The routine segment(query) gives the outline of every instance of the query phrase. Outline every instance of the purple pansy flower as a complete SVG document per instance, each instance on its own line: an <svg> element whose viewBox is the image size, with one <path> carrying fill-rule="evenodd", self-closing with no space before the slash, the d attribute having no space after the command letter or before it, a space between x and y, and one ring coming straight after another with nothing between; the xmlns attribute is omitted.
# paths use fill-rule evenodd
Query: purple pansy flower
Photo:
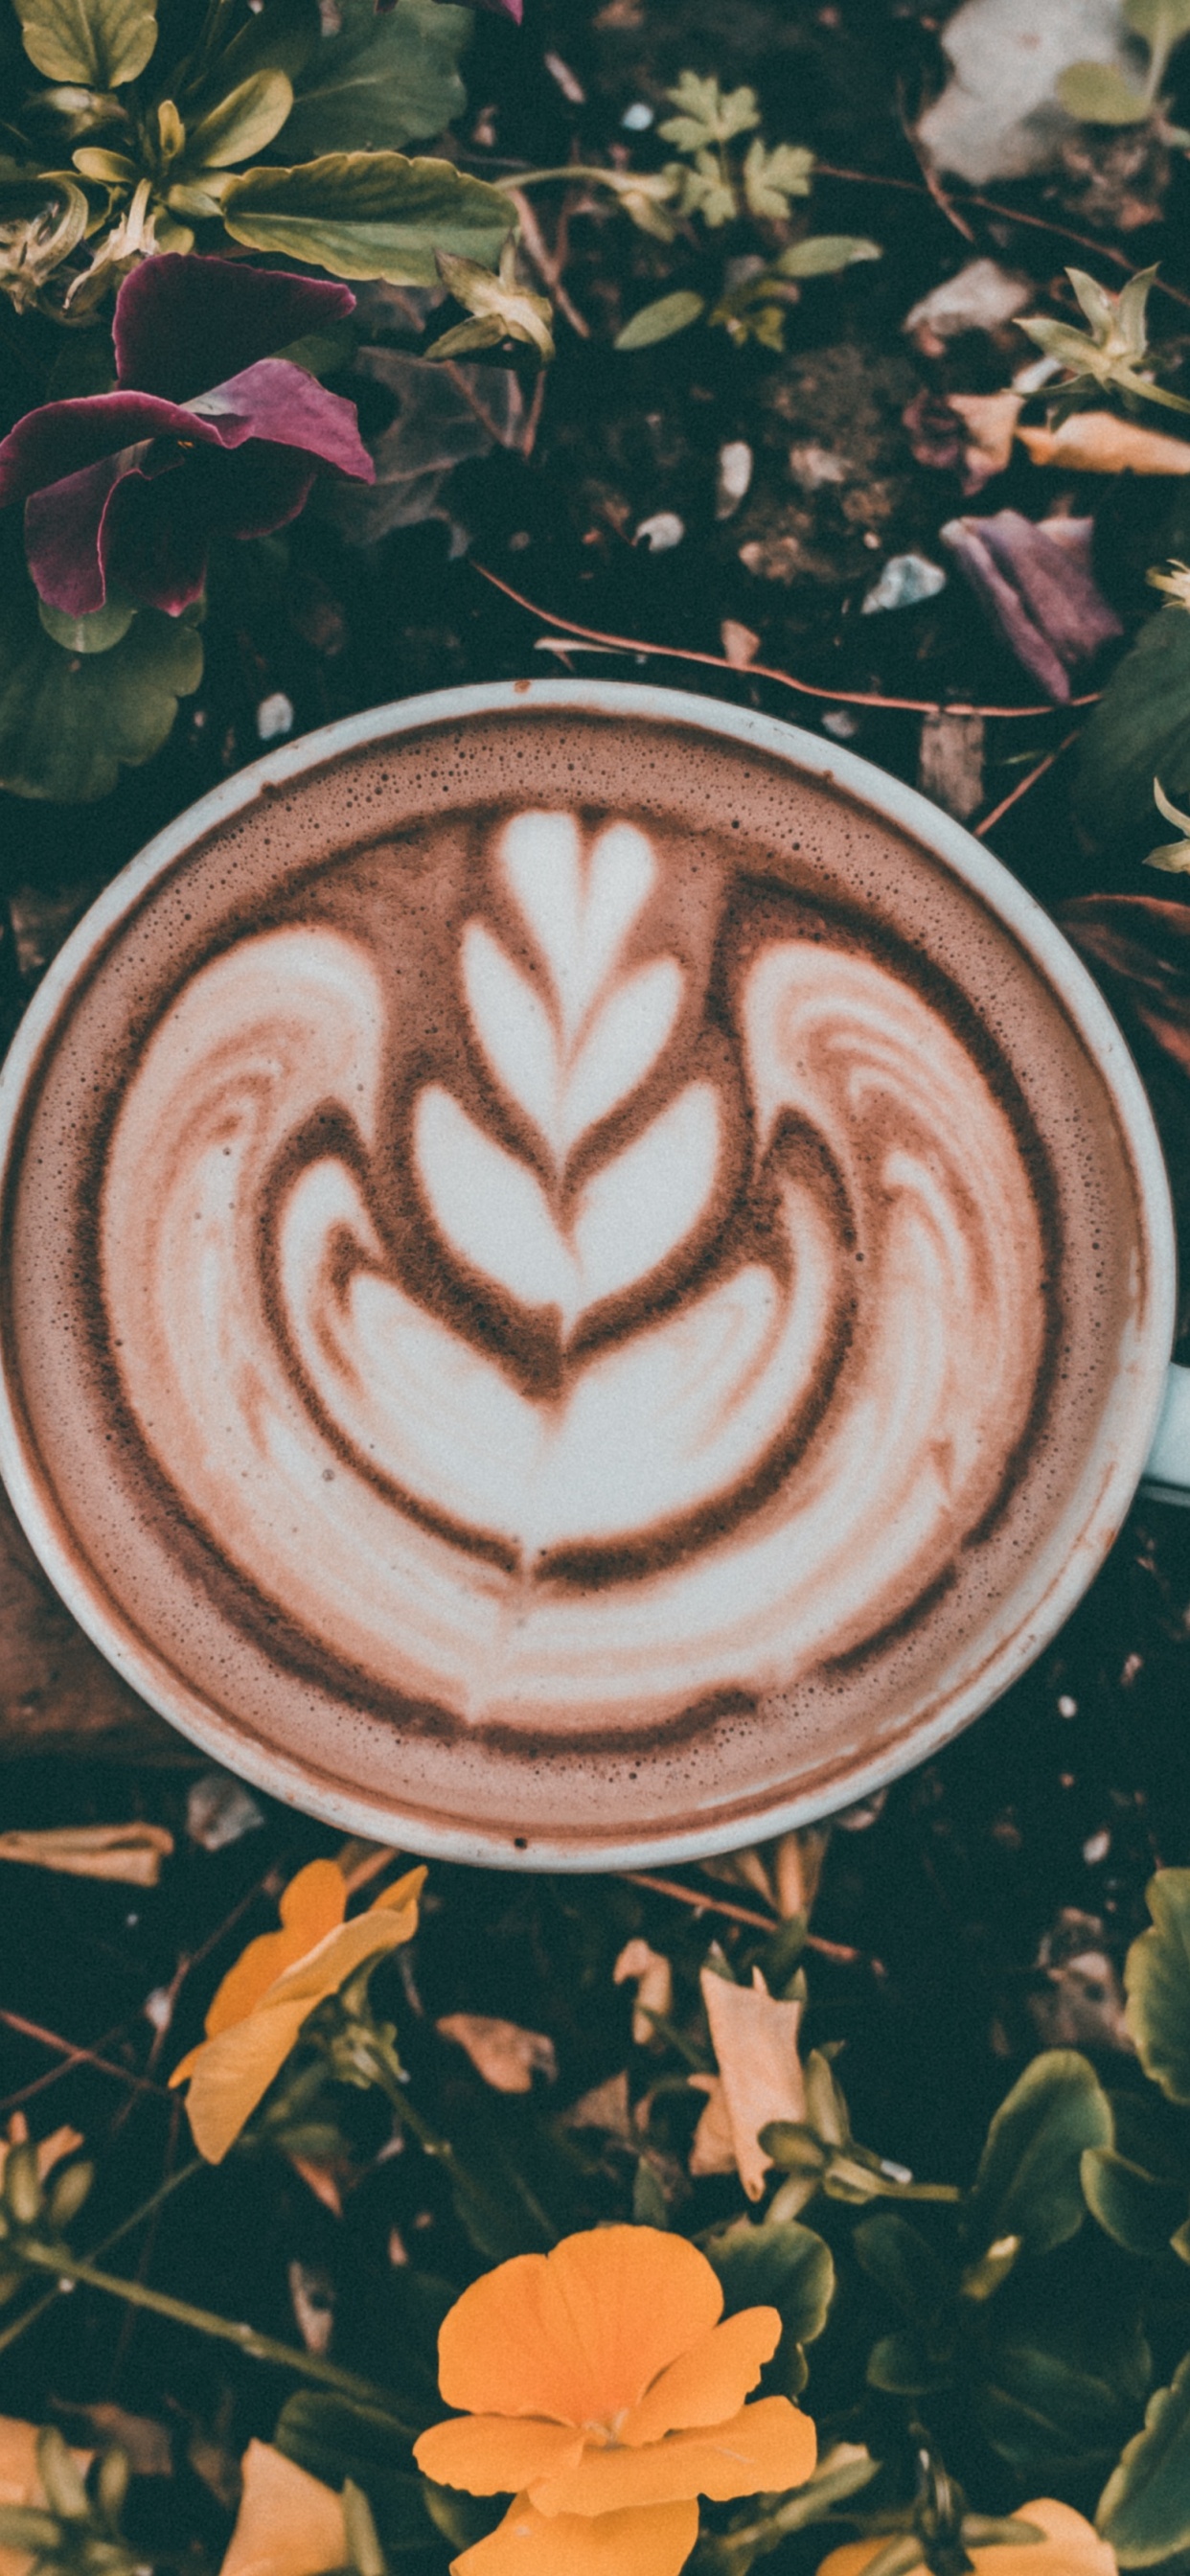
<svg viewBox="0 0 1190 2576"><path fill-rule="evenodd" d="M121 284L114 315L117 391L49 403L25 415L0 444L0 505L24 501L26 553L41 598L72 616L102 608L110 590L175 615L201 595L210 537L219 532L241 537L264 535L297 516L322 462L366 482L375 478L372 461L360 438L354 405L328 391L302 368L270 353L348 316L356 299L344 286L214 258L163 254L146 259Z"/></svg>

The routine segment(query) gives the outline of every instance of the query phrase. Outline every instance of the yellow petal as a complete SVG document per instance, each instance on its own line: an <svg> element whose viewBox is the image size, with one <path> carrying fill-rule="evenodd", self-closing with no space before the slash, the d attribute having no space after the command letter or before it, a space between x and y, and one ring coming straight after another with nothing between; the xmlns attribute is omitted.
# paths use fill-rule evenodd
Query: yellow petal
<svg viewBox="0 0 1190 2576"><path fill-rule="evenodd" d="M348 2544L340 2496L269 2445L253 2439L244 2457L242 2501L220 2576L324 2576L324 2572L345 2566L348 2558Z"/></svg>
<svg viewBox="0 0 1190 2576"><path fill-rule="evenodd" d="M1115 2554L1087 2521L1070 2506L1052 2499L1036 2499L1015 2508L1013 2518L1037 2526L1046 2536L1041 2542L976 2547L970 2554L979 2576L1116 2576ZM877 2537L837 2548L822 2562L817 2576L862 2576L862 2571L886 2543Z"/></svg>
<svg viewBox="0 0 1190 2576"><path fill-rule="evenodd" d="M770 2162L758 2143L759 2131L770 2121L781 2119L797 2122L805 2118L805 2092L797 2044L802 2005L770 1997L758 1970L752 1988L739 1986L704 1968L701 1982L740 2179L749 2198L760 2198Z"/></svg>
<svg viewBox="0 0 1190 2576"><path fill-rule="evenodd" d="M428 1873L426 1865L417 1865L379 1894L369 1910L374 1913L381 1910L415 1908Z"/></svg>
<svg viewBox="0 0 1190 2576"><path fill-rule="evenodd" d="M409 1937L414 1917L407 1908L399 1913L372 1911L332 1930L315 1948L277 1979L250 2013L199 2046L173 2073L173 2084L189 2075L187 2106L192 2132L200 2153L212 2164L222 2159L284 2063L304 2023L320 2001L337 1991L368 1958L399 1945Z"/></svg>
<svg viewBox="0 0 1190 2576"><path fill-rule="evenodd" d="M280 1898L281 1930L259 1936L249 1944L219 1985L205 2020L208 2039L244 2019L277 1977L344 1920L347 1887L335 1863L323 1859L308 1864L289 1884Z"/></svg>
<svg viewBox="0 0 1190 2576"><path fill-rule="evenodd" d="M1127 470L1140 475L1177 475L1190 473L1190 441L1176 439L1106 412L1091 411L1072 414L1055 429L1024 429L1017 433L1036 465L1114 474Z"/></svg>
<svg viewBox="0 0 1190 2576"><path fill-rule="evenodd" d="M698 2506L690 2501L588 2518L562 2515L546 2520L524 2496L519 2496L499 2529L452 2561L451 2576L677 2576L698 2539Z"/></svg>
<svg viewBox="0 0 1190 2576"><path fill-rule="evenodd" d="M537 2479L577 2465L583 2452L582 2435L568 2426L525 2417L513 2419L491 2415L470 2415L453 2418L427 2430L413 2447L419 2470L437 2484L463 2489L477 2495L513 2493Z"/></svg>
<svg viewBox="0 0 1190 2576"><path fill-rule="evenodd" d="M548 2255L517 2256L469 2287L447 2316L439 2334L439 2384L446 2403L468 2411L544 2416L569 2424L605 2423L639 2401L660 2371L704 2337L722 2313L722 2291L708 2260L686 2238L631 2224L585 2231L567 2238Z"/></svg>
<svg viewBox="0 0 1190 2576"><path fill-rule="evenodd" d="M545 2480L529 2482L530 2500L544 2513L600 2514L627 2508L677 2501L703 2495L720 2501L764 2491L782 2491L803 2484L813 2471L817 2440L812 2422L783 2397L759 2400L716 2427L680 2432L645 2449L587 2447L577 2468Z"/></svg>
<svg viewBox="0 0 1190 2576"><path fill-rule="evenodd" d="M674 2430L719 2425L742 2409L745 2398L758 2381L762 2367L776 2351L783 2325L777 2309L758 2305L716 2326L706 2338L667 2368L617 2430L620 2441L631 2448L655 2442Z"/></svg>

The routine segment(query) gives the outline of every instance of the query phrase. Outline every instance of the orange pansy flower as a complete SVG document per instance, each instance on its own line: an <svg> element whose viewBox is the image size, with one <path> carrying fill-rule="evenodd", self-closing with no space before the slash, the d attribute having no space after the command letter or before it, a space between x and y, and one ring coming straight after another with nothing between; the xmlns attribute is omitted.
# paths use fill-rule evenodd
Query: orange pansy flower
<svg viewBox="0 0 1190 2576"><path fill-rule="evenodd" d="M772 2307L755 2307L722 2322L723 2290L709 2262L688 2240L646 2226L612 2226L569 2236L549 2254L515 2257L471 2286L448 2313L439 2335L439 2385L445 2401L463 2412L423 2434L414 2448L418 2466L435 2482L486 2496L515 2489L516 2498L500 2529L453 2561L453 2576L676 2576L698 2538L698 2496L721 2500L801 2485L813 2470L817 2444L812 2423L784 2397L743 2404L780 2339L782 2319Z"/></svg>
<svg viewBox="0 0 1190 2576"><path fill-rule="evenodd" d="M349 2550L341 2496L269 2445L253 2439L244 2455L242 2496L235 2527L219 2576L323 2576L348 2564Z"/></svg>
<svg viewBox="0 0 1190 2576"><path fill-rule="evenodd" d="M968 2552L978 2576L1118 2576L1114 2553L1084 2517L1064 2503L1044 2497L1016 2507L1014 2519L1033 2525L1045 2536L1038 2543L1012 2542L972 2547ZM822 2562L817 2576L858 2576L887 2544L888 2534L835 2548Z"/></svg>
<svg viewBox="0 0 1190 2576"><path fill-rule="evenodd" d="M282 1929L253 1940L222 1981L205 2019L206 2038L181 2061L169 2080L174 2085L189 2080L187 2108L196 2146L214 2164L224 2157L290 2053L304 2022L327 1996L338 1991L367 1960L410 1939L418 1927L418 1898L427 1871L415 1867L381 1894L368 1911L345 1922L347 1885L333 1861L315 1860L298 1873L280 1899Z"/></svg>

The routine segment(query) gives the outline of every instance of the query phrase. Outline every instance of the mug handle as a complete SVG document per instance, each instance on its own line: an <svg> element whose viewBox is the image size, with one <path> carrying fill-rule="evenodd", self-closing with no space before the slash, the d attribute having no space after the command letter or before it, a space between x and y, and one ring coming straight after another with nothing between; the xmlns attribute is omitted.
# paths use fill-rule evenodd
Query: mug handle
<svg viewBox="0 0 1190 2576"><path fill-rule="evenodd" d="M1190 1507L1190 1367L1170 1363L1165 1398L1139 1490L1147 1498Z"/></svg>

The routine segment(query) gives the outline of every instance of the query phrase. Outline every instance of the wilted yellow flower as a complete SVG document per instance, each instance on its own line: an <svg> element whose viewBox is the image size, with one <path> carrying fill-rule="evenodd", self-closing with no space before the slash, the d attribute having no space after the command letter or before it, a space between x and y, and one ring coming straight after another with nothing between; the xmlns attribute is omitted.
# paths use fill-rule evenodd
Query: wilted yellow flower
<svg viewBox="0 0 1190 2576"><path fill-rule="evenodd" d="M417 1929L419 1894L427 1872L416 1867L382 1893L367 1912L345 1922L347 1886L335 1863L319 1859L307 1865L286 1888L279 1904L283 1929L252 1941L218 1987L205 2021L207 2037L173 2070L171 2085L189 2080L187 2108L196 2145L208 2162L221 2161L282 2066L309 2015L369 1959L410 1939Z"/></svg>
<svg viewBox="0 0 1190 2576"><path fill-rule="evenodd" d="M423 2433L414 2449L419 2468L433 2481L483 2495L519 2491L501 2526L454 2561L452 2576L676 2576L697 2540L699 2494L719 2500L802 2485L813 2469L817 2443L812 2423L782 2396L743 2404L781 2337L781 2317L772 2307L755 2307L721 2322L723 2290L708 2260L686 2239L646 2227L620 2225L574 2234L549 2253L515 2257L469 2287L450 2311L439 2334L439 2384L446 2403L466 2412Z"/></svg>
<svg viewBox="0 0 1190 2576"><path fill-rule="evenodd" d="M968 2552L977 2576L1116 2576L1115 2554L1084 2517L1065 2504L1049 2498L1031 2501L1017 2508L1013 2519L1036 2526L1044 2538L1035 2542L1003 2542L985 2546L973 2545ZM867 2565L887 2544L887 2534L844 2545L830 2553L819 2568L817 2576L862 2576Z"/></svg>
<svg viewBox="0 0 1190 2576"><path fill-rule="evenodd" d="M236 2523L219 2576L326 2576L326 2571L345 2567L349 2554L341 2496L269 2445L253 2439L244 2455L242 2496Z"/></svg>

